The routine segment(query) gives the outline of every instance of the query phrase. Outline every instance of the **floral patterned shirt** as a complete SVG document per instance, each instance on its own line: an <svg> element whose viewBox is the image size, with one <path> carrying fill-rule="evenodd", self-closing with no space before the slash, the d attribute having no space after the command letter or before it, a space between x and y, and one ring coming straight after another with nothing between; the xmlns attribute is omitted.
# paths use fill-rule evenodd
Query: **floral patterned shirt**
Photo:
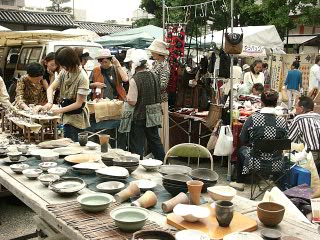
<svg viewBox="0 0 320 240"><path fill-rule="evenodd" d="M165 60L161 62L155 61L151 70L159 79L160 83L161 97L161 101L164 102L168 102L168 98L167 89L170 73L170 68L169 63Z"/></svg>

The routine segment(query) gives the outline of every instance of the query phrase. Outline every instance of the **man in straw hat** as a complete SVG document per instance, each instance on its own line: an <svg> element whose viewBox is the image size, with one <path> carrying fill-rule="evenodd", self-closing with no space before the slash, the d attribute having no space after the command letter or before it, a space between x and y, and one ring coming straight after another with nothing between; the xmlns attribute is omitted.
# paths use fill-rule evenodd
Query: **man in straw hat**
<svg viewBox="0 0 320 240"><path fill-rule="evenodd" d="M152 68L152 72L157 76L160 82L161 98L163 115L162 120L162 129L160 129L160 137L164 146L165 152L169 151L169 126L168 103L168 96L167 89L170 73L170 69L169 64L166 58L169 54L169 52L167 49L167 43L161 40L155 39L152 43L148 48L151 53L154 60L155 60L154 64Z"/></svg>
<svg viewBox="0 0 320 240"><path fill-rule="evenodd" d="M100 64L100 66L95 67L92 72L90 78L90 88L93 89L93 99L98 98L104 98L125 100L126 96L126 93L122 85L122 81L128 82L128 77L122 68L119 62L111 53L109 49L102 49L100 53L96 58Z"/></svg>

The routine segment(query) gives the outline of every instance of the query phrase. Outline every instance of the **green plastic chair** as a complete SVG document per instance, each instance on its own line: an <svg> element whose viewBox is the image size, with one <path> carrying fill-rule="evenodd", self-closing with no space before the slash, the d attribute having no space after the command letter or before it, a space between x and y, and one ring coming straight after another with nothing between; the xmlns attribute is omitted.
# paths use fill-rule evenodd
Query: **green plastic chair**
<svg viewBox="0 0 320 240"><path fill-rule="evenodd" d="M189 164L189 160L191 157L194 158L198 158L198 168L199 166L199 158L209 158L211 162L211 170L213 170L213 158L211 154L208 149L198 144L192 143L182 143L170 148L166 155L164 159L164 166L167 162L168 157L188 157L188 166Z"/></svg>

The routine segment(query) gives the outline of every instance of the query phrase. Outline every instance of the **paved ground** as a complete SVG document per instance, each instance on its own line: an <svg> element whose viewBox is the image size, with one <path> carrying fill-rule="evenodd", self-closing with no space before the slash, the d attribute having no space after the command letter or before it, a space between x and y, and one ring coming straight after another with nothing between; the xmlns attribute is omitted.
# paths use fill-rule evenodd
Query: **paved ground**
<svg viewBox="0 0 320 240"><path fill-rule="evenodd" d="M1 221L0 230L0 240L7 240L12 239L17 237L35 232L36 226L33 217L35 215L32 210L22 203L13 197L5 197L0 199L0 223ZM221 167L220 165L220 161L215 161L215 165L214 170L219 174L219 178L218 185L225 185L229 183L226 181L227 171L227 166ZM249 198L250 196L250 186L246 186L245 191L237 193L240 195ZM209 164L201 164L201 167L209 167ZM179 162L178 164L183 164L183 162Z"/></svg>

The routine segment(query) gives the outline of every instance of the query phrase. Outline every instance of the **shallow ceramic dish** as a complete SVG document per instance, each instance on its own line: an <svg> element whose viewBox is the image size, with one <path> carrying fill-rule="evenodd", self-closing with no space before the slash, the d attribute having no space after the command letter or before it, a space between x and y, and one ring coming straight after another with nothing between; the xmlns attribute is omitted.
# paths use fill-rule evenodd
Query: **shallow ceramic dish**
<svg viewBox="0 0 320 240"><path fill-rule="evenodd" d="M172 196L176 196L177 195L181 192L186 193L188 192L188 189L185 187L178 187L167 184L163 184L163 186L167 192L169 192Z"/></svg>
<svg viewBox="0 0 320 240"><path fill-rule="evenodd" d="M181 165L163 165L159 167L158 172L159 172L164 175L173 174L188 174L190 173L192 169L189 167Z"/></svg>
<svg viewBox="0 0 320 240"><path fill-rule="evenodd" d="M144 191L151 190L157 186L157 183L154 182L150 180L142 179L140 180L133 181L133 183L137 184L137 185L140 189L140 190Z"/></svg>
<svg viewBox="0 0 320 240"><path fill-rule="evenodd" d="M22 152L8 152L7 155L8 156L10 160L14 162L15 161L19 161L21 156L22 156Z"/></svg>
<svg viewBox="0 0 320 240"><path fill-rule="evenodd" d="M117 208L113 210L110 212L110 216L115 222L116 226L120 228L122 230L128 232L133 232L141 229L145 224L145 223L149 216L149 211L143 208L137 207L129 206L127 207L123 207Z"/></svg>
<svg viewBox="0 0 320 240"><path fill-rule="evenodd" d="M67 168L61 167L52 167L54 168L50 168L46 171L50 174L54 174L60 176L62 176L66 174L68 170Z"/></svg>
<svg viewBox="0 0 320 240"><path fill-rule="evenodd" d="M195 169L190 172L190 176L195 179L197 180L209 182L217 182L219 176L216 172L209 169L203 168L197 168L199 169Z"/></svg>
<svg viewBox="0 0 320 240"><path fill-rule="evenodd" d="M125 184L121 182L115 181L111 181L107 182L104 182L97 185L96 187L99 191L111 194L115 194L119 192L125 188Z"/></svg>
<svg viewBox="0 0 320 240"><path fill-rule="evenodd" d="M60 178L58 175L52 174L42 174L38 177L38 181L39 179L40 181L44 186L48 186L50 182L54 181Z"/></svg>
<svg viewBox="0 0 320 240"><path fill-rule="evenodd" d="M54 181L49 184L49 189L59 194L64 195L70 195L74 194L83 189L86 185L84 181L80 178L72 177L65 177Z"/></svg>
<svg viewBox="0 0 320 240"><path fill-rule="evenodd" d="M43 171L46 171L50 168L56 167L57 165L57 163L55 162L43 162L38 165Z"/></svg>
<svg viewBox="0 0 320 240"><path fill-rule="evenodd" d="M183 204L179 204L174 207L173 212L177 215L181 216L185 221L191 222L195 222L201 219L207 218L210 214L210 210L208 208L204 207L199 207L201 206Z"/></svg>
<svg viewBox="0 0 320 240"><path fill-rule="evenodd" d="M66 156L79 154L83 152L83 149L79 148L71 147L60 147L62 148L57 148L53 149L53 151L59 153L60 156Z"/></svg>
<svg viewBox="0 0 320 240"><path fill-rule="evenodd" d="M145 159L147 160L142 160L140 161L140 165L143 167L147 170L154 171L158 169L163 163L162 161L154 159Z"/></svg>
<svg viewBox="0 0 320 240"><path fill-rule="evenodd" d="M69 146L71 144L71 140L65 139L59 139L57 140L51 140L39 143L38 145L39 147L48 149L61 148Z"/></svg>
<svg viewBox="0 0 320 240"><path fill-rule="evenodd" d="M103 168L96 170L96 173L107 176L114 177L126 178L130 175L129 174L128 170L122 167L114 166L109 167Z"/></svg>
<svg viewBox="0 0 320 240"><path fill-rule="evenodd" d="M178 232L177 232L175 236L176 240L210 240L210 237L208 235L201 231L197 230L183 230Z"/></svg>
<svg viewBox="0 0 320 240"><path fill-rule="evenodd" d="M135 232L133 235L132 240L142 239L145 240L175 240L175 237L170 233L164 231L156 230L140 230L142 231Z"/></svg>
<svg viewBox="0 0 320 240"><path fill-rule="evenodd" d="M272 202L262 202L258 204L257 209L257 214L260 221L265 225L269 227L274 227L280 223L283 219L283 218L285 211L285 207L280 204L279 204Z"/></svg>
<svg viewBox="0 0 320 240"><path fill-rule="evenodd" d="M35 179L41 175L43 171L40 169L26 169L22 171L23 175L24 175L29 179Z"/></svg>
<svg viewBox="0 0 320 240"><path fill-rule="evenodd" d="M58 153L51 151L49 153L49 151L46 153L44 153L40 155L41 160L44 162L57 161L59 158L59 153Z"/></svg>
<svg viewBox="0 0 320 240"><path fill-rule="evenodd" d="M51 153L52 151L53 150L43 149L34 149L30 151L30 154L35 157L39 160L41 160L41 159L40 155L44 155L48 153L48 152Z"/></svg>
<svg viewBox="0 0 320 240"><path fill-rule="evenodd" d="M89 162L96 162L100 160L100 156L99 155L89 154L76 154L74 155L68 156L64 158L65 161L71 163L71 164L75 164Z"/></svg>
<svg viewBox="0 0 320 240"><path fill-rule="evenodd" d="M27 164L13 164L11 165L10 166L11 170L16 173L21 174L23 170L27 169L28 167L29 169L29 165Z"/></svg>
<svg viewBox="0 0 320 240"><path fill-rule="evenodd" d="M261 232L260 232L263 237L264 238L268 240L277 240L281 239L282 235L280 231L274 229L270 229L266 228L264 229L262 229Z"/></svg>
<svg viewBox="0 0 320 240"><path fill-rule="evenodd" d="M171 174L163 176L163 182L175 184L180 185L185 185L186 187L186 182L192 180L192 178L184 174Z"/></svg>
<svg viewBox="0 0 320 240"><path fill-rule="evenodd" d="M6 164L8 164L21 163L27 160L27 157L23 156L21 156L19 160L20 161L11 161L9 157L5 158L2 159L2 162Z"/></svg>
<svg viewBox="0 0 320 240"><path fill-rule="evenodd" d="M80 163L72 166L72 169L76 172L82 174L92 174L96 172L94 171L104 167L102 164L94 162L86 162L84 163Z"/></svg>
<svg viewBox="0 0 320 240"><path fill-rule="evenodd" d="M105 193L88 193L86 194L80 195L77 199L81 206L84 211L93 212L100 212L105 210L110 204L113 200L113 196L109 194Z"/></svg>
<svg viewBox="0 0 320 240"><path fill-rule="evenodd" d="M247 232L234 232L236 233L232 233L227 235L223 237L223 240L263 240L263 238L262 238L256 234Z"/></svg>
<svg viewBox="0 0 320 240"><path fill-rule="evenodd" d="M227 186L213 186L207 188L208 193L211 198L216 201L219 200L231 201L236 194L237 192L234 188Z"/></svg>
<svg viewBox="0 0 320 240"><path fill-rule="evenodd" d="M27 154L29 149L29 146L27 145L18 145L17 148L17 150L23 154Z"/></svg>
<svg viewBox="0 0 320 240"><path fill-rule="evenodd" d="M90 141L85 145L90 149L88 150L93 150L98 149L96 148L100 145L98 144Z"/></svg>

